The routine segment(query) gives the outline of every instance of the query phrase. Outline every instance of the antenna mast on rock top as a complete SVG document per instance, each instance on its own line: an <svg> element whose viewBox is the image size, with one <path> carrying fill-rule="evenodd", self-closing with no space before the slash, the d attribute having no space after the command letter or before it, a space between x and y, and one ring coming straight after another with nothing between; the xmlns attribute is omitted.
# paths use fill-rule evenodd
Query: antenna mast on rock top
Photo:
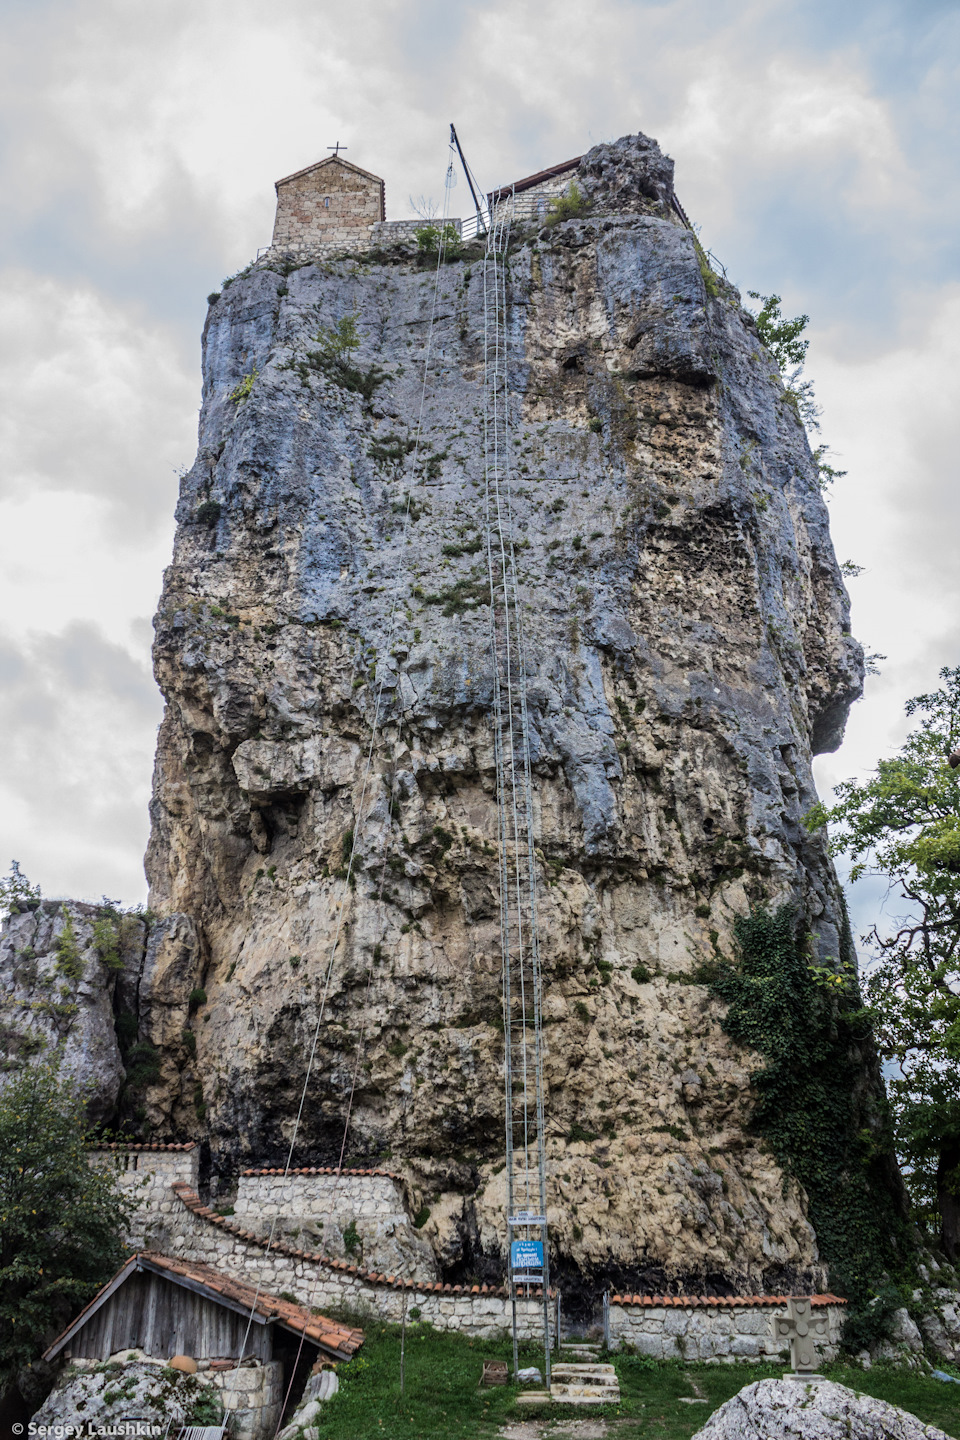
<svg viewBox="0 0 960 1440"><path fill-rule="evenodd" d="M487 229L485 210L478 195L473 176L464 156L453 122L450 122L450 143L456 147L476 209L477 217L477 234L483 234Z"/></svg>

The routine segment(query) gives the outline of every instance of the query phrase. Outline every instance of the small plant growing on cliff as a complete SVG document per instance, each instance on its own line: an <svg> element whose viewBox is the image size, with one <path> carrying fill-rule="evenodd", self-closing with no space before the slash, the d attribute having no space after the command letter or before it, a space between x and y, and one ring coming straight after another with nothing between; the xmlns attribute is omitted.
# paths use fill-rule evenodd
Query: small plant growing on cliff
<svg viewBox="0 0 960 1440"><path fill-rule="evenodd" d="M214 499L207 499L198 506L195 515L196 522L209 528L213 528L218 521L222 512L222 504Z"/></svg>
<svg viewBox="0 0 960 1440"><path fill-rule="evenodd" d="M448 223L442 226L432 224L419 227L414 231L420 255L429 258L442 254L443 258L452 261L460 258L463 248L461 237L454 225Z"/></svg>
<svg viewBox="0 0 960 1440"><path fill-rule="evenodd" d="M835 480L843 478L848 472L844 470L838 470L826 461L825 457L830 448L827 444L820 444L813 452L813 460L817 467L819 488L825 493Z"/></svg>
<svg viewBox="0 0 960 1440"><path fill-rule="evenodd" d="M161 1071L160 1055L156 1048L147 1041L135 1041L130 1047L125 1057L126 1073L125 1089L139 1091L155 1083L160 1079Z"/></svg>
<svg viewBox="0 0 960 1440"><path fill-rule="evenodd" d="M123 960L119 952L120 931L117 922L110 917L102 917L94 922L92 929L94 946L101 961L108 970L123 970Z"/></svg>
<svg viewBox="0 0 960 1440"><path fill-rule="evenodd" d="M63 926L56 942L56 970L70 980L79 980L83 973L83 962L72 918L66 906L61 906Z"/></svg>
<svg viewBox="0 0 960 1440"><path fill-rule="evenodd" d="M694 245L701 275L708 298L715 299L719 297L720 289L718 278L711 265L706 251L698 239L694 235Z"/></svg>
<svg viewBox="0 0 960 1440"><path fill-rule="evenodd" d="M41 895L40 885L32 886L22 871L19 862L12 860L9 875L0 879L0 909L9 914L15 914L36 909L40 903Z"/></svg>
<svg viewBox="0 0 960 1440"><path fill-rule="evenodd" d="M250 373L244 376L228 398L236 405L245 401L251 393L258 375L258 371L255 366Z"/></svg>
<svg viewBox="0 0 960 1440"><path fill-rule="evenodd" d="M782 297L775 294L764 296L758 292L748 291L750 298L761 302L761 308L754 316L761 341L771 352L781 373L786 373L789 368L803 366L810 341L800 338L809 321L809 316L804 314L789 320L783 317L781 311Z"/></svg>
<svg viewBox="0 0 960 1440"><path fill-rule="evenodd" d="M576 180L571 180L566 193L550 201L545 225L550 228L566 220L577 218L587 213L589 204L579 187Z"/></svg>
<svg viewBox="0 0 960 1440"><path fill-rule="evenodd" d="M350 363L350 356L361 344L355 314L344 315L334 326L321 326L314 338L316 348L309 351L301 365L301 375L305 380L307 368L321 371L342 388L362 395L368 402L379 384L386 378L380 367L374 365L364 372Z"/></svg>

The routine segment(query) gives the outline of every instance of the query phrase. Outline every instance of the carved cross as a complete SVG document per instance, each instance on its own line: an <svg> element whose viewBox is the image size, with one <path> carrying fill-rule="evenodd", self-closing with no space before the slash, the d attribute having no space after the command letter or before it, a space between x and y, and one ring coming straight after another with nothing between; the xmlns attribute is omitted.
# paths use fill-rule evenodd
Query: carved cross
<svg viewBox="0 0 960 1440"><path fill-rule="evenodd" d="M776 1316L774 1320L775 1337L779 1340L788 1339L790 1343L790 1353L793 1370L798 1376L805 1376L817 1371L820 1361L815 1342L826 1338L827 1323L825 1318L814 1316L810 1298L796 1297L788 1300L786 1316Z"/></svg>

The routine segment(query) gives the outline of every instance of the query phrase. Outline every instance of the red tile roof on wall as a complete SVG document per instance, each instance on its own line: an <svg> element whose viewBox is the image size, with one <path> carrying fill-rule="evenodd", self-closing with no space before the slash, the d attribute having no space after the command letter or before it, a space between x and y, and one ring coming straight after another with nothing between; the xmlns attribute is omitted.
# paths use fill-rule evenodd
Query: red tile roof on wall
<svg viewBox="0 0 960 1440"><path fill-rule="evenodd" d="M308 1339L341 1358L350 1359L363 1342L363 1332L312 1312L304 1307L269 1294L203 1263L182 1261L156 1252L144 1251L133 1255L85 1307L44 1353L43 1359L53 1359L86 1322L135 1271L148 1271L167 1276L175 1283L184 1279L193 1288L198 1287L214 1301L219 1298L261 1317L262 1322L275 1322Z"/></svg>
<svg viewBox="0 0 960 1440"><path fill-rule="evenodd" d="M805 1296L779 1295L728 1296L692 1295L612 1295L609 1303L627 1306L689 1308L720 1307L735 1308L749 1307L782 1306L792 1299L808 1299L812 1306L846 1305L847 1301L843 1298L828 1293Z"/></svg>
<svg viewBox="0 0 960 1440"><path fill-rule="evenodd" d="M287 1169L281 1168L255 1168L242 1170L240 1174L245 1177L272 1176L314 1176L337 1175L369 1177L373 1176L390 1178L401 1183L403 1176L383 1169L340 1169L336 1167L312 1167Z"/></svg>
<svg viewBox="0 0 960 1440"><path fill-rule="evenodd" d="M189 1152L196 1148L196 1142L172 1143L141 1143L111 1142L93 1144L88 1148L94 1151L143 1152Z"/></svg>

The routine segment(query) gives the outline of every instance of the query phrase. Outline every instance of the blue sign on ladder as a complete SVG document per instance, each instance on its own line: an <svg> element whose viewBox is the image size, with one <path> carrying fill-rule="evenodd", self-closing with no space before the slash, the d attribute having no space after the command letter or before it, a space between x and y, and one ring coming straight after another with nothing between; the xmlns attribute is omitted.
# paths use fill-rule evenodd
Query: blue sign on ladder
<svg viewBox="0 0 960 1440"><path fill-rule="evenodd" d="M543 1271L543 1244L539 1241L532 1241L516 1240L511 1243L511 1267L513 1271Z"/></svg>

